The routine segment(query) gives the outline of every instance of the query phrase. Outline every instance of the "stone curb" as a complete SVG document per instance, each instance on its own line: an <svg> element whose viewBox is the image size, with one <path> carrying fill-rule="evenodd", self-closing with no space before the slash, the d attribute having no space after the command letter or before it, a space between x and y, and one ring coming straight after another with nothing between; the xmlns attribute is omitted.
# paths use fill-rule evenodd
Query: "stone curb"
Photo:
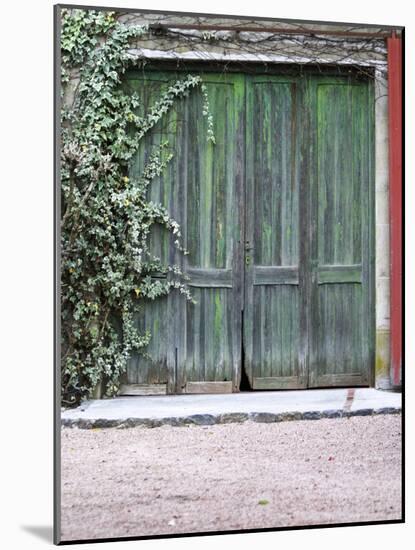
<svg viewBox="0 0 415 550"><path fill-rule="evenodd" d="M401 408L393 407L385 407L377 409L369 408L364 408L353 411L346 411L342 409L319 411L293 412L273 413L262 412L242 413L227 413L215 415L207 414L198 414L180 417L167 417L158 419L148 418L106 419L61 418L61 426L64 427L85 429L102 428L120 428L118 429L140 426L151 428L159 427L164 425L177 426L188 426L192 425L205 426L217 424L239 423L247 421L251 421L259 423L269 423L298 420L316 420L326 418L347 418L355 416L368 416L386 414L401 414Z"/></svg>

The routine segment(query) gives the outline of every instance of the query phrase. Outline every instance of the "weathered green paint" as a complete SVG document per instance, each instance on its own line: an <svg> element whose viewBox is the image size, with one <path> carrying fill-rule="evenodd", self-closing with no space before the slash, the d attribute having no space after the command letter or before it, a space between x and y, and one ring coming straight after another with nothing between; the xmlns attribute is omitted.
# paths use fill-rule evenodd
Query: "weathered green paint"
<svg viewBox="0 0 415 550"><path fill-rule="evenodd" d="M188 126L189 130L187 160L187 206L184 218L186 241L189 254L186 258L185 268L191 278L191 286L198 305L187 304L186 331L181 338L185 343L182 349L183 365L181 380L182 387L188 382L232 381L240 363L240 305L241 297L236 279L241 276L241 266L238 260L241 222L237 195L238 175L238 163L237 150L242 136L240 118L242 114L243 80L240 75L226 75L210 74L203 77L208 92L211 111L214 116L215 145L206 142L206 118L202 116L202 106L200 94L196 92L188 99Z"/></svg>
<svg viewBox="0 0 415 550"><path fill-rule="evenodd" d="M139 173L143 166L151 144L155 145L168 138L175 155L164 176L151 183L150 199L164 204L181 225L184 243L190 254L185 257L176 252L167 232L156 229L151 236L151 247L162 260L179 263L191 278L191 288L198 305L187 303L183 296L173 293L167 298L146 305L138 321L140 328L150 330L153 336L147 351L151 359L135 356L130 362L128 377L130 383L160 383L167 382L169 391L178 392L183 390L188 382L215 381L233 381L236 387L241 358L241 283L237 280L242 274L239 246L242 227L238 203L239 188L243 184L240 172L243 125L244 78L239 75L206 74L203 79L208 91L211 111L215 116L214 125L216 146L207 141L207 120L202 111L203 104L201 91L197 88L184 100L179 101L172 113L153 129L143 148L138 153L132 170ZM169 83L185 76L178 72L160 73L150 71L129 73L126 85L140 94L143 114Z"/></svg>
<svg viewBox="0 0 415 550"><path fill-rule="evenodd" d="M311 257L311 262L316 264L318 285L314 295L312 324L315 328L312 342L314 362L309 366L309 386L346 385L368 385L370 380L373 343L372 339L373 307L371 297L371 218L370 197L372 184L371 165L372 146L371 141L372 110L370 90L367 82L344 78L333 78L321 77L313 79L311 86L312 124L317 135L314 189L315 194L313 198L317 215L317 257Z"/></svg>
<svg viewBox="0 0 415 550"><path fill-rule="evenodd" d="M302 387L299 360L299 241L299 128L298 81L294 78L261 75L247 78L247 123L246 142L247 168L246 191L246 246L252 249L252 262L246 267L244 321L245 365L252 387L262 387L266 378L268 388L286 387L288 377L292 387Z"/></svg>
<svg viewBox="0 0 415 550"><path fill-rule="evenodd" d="M169 303L168 298L161 298L154 301L148 300L139 300L140 310L136 320L137 327L143 332L147 329L154 336L147 347L145 355L133 355L129 363L127 374L127 382L131 384L162 384L168 382L168 372L167 359L169 343L168 336L169 327L167 322ZM172 146L179 147L181 138L180 128L178 122L182 106L180 102L177 111L172 112L158 123L140 148L131 167L131 175L136 177L140 175L152 149L168 138ZM131 92L135 91L140 97L140 105L138 112L141 116L145 115L149 109L159 98L161 93L167 89L169 81L168 74L152 73L131 73L124 84ZM176 180L173 167L169 166L164 175L154 180L149 188L149 197L153 202L160 203L169 208L173 206L173 199L176 186ZM155 256L159 257L164 263L168 263L171 255L171 238L167 231L160 226L153 226L150 235L150 248Z"/></svg>
<svg viewBox="0 0 415 550"><path fill-rule="evenodd" d="M202 94L196 89L151 133L152 144L168 138L175 155L164 175L151 185L151 198L166 205L181 225L189 256L178 255L167 232L156 230L151 236L153 249L165 261L178 262L191 278L190 287L198 304L190 304L178 293L146 305L138 322L141 329L149 329L154 335L147 351L151 359L133 357L127 374L130 383L167 383L169 392L180 392L197 383L231 381L234 392L239 388L243 350L247 376L254 389L312 387L369 383L373 358L373 273L372 152L373 98L369 82L348 76L336 77L309 73L298 76L207 72L202 75L208 90L211 111L213 115L216 146L206 141L207 120L202 114ZM131 73L126 84L141 95L143 111L155 100L164 87L184 74L172 71L160 72ZM149 150L139 150L132 171L140 171Z"/></svg>

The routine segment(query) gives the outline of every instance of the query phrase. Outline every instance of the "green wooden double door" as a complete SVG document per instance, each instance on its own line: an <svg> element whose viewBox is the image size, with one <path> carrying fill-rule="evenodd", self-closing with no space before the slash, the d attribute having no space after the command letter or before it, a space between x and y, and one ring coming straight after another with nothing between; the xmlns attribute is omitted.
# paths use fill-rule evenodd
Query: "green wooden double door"
<svg viewBox="0 0 415 550"><path fill-rule="evenodd" d="M146 356L133 356L128 369L127 384L164 389L169 393L237 391L241 388L270 389L371 385L373 361L373 177L373 100L370 82L351 76L318 75L311 72L300 75L204 73L216 143L207 141L207 122L201 89L195 89L155 128L138 154L131 171L139 174L152 147L167 138L175 155L162 177L153 183L149 192L151 200L163 203L180 223L187 257L177 252L171 235L157 227L150 237L152 251L165 262L178 263L189 278L189 288L197 304L192 304L176 291L166 298L146 302L137 320L138 326L153 333ZM129 73L126 85L141 96L143 114L170 84L185 76L180 72Z"/></svg>

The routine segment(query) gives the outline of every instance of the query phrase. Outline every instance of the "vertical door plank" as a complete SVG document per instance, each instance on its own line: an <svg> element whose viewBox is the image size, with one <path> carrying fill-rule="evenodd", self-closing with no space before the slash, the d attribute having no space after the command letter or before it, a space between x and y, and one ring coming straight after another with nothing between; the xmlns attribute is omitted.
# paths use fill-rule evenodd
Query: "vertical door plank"
<svg viewBox="0 0 415 550"><path fill-rule="evenodd" d="M310 261L314 281L311 291L312 309L319 313L312 323L317 329L310 332L311 344L309 374L310 386L368 385L372 366L370 358L371 342L371 325L373 321L373 307L368 274L371 268L372 257L370 235L373 218L369 210L369 199L372 183L371 168L369 158L372 153L371 130L372 119L369 102L370 90L368 81L347 77L314 77L311 81L313 127L317 140L314 160L315 164L315 186L312 192L318 223L317 237ZM319 278L319 272L332 270L330 279Z"/></svg>
<svg viewBox="0 0 415 550"><path fill-rule="evenodd" d="M203 78L208 94L216 141L216 146L207 141L207 118L202 114L203 106L201 93L194 93L190 99L190 117L187 160L188 168L187 237L189 254L186 259L186 269L191 279L193 274L197 273L197 290L200 300L196 305L189 304L186 308L195 310L186 320L188 340L193 342L192 346L187 345L186 369L183 386L188 382L232 382L234 391L239 389L241 357L241 306L242 296L240 280L242 270L240 248L242 223L240 217L239 189L243 188L243 180L241 150L243 146L243 110L244 76L236 74L224 74L206 73ZM198 319L198 328L191 326ZM209 273L215 274L214 283L212 277ZM227 279L229 272L231 284ZM194 288L190 279L190 288Z"/></svg>
<svg viewBox="0 0 415 550"><path fill-rule="evenodd" d="M298 121L299 86L296 78L266 75L247 77L247 89L246 112L247 116L246 137L246 164L247 168L246 201L246 257L248 262L245 269L244 344L247 375L254 389L297 387L304 387L305 380L300 373L299 351L300 340L297 336L300 329L300 311L295 305L298 300L300 282L284 283L278 276L278 269L290 267L298 271L300 262L299 249L299 167L300 159ZM261 282L256 275L265 265L268 269L267 282ZM272 268L276 270L274 280Z"/></svg>

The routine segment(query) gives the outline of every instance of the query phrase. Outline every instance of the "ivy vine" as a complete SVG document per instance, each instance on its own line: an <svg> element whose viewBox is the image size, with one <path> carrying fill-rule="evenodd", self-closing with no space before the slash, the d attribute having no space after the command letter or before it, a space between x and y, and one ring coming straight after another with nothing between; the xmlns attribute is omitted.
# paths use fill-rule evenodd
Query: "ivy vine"
<svg viewBox="0 0 415 550"><path fill-rule="evenodd" d="M134 63L128 52L130 39L146 34L148 28L141 26L128 26L118 21L115 13L85 9L63 9L61 31L61 73L63 105L61 115L61 176L62 216L61 220L62 404L73 405L90 396L98 383L104 383L106 396L117 394L121 374L125 371L132 352L143 350L151 338L150 333L139 333L135 327L134 318L142 299L157 299L175 289L192 300L179 265L164 265L149 249L149 237L152 226L159 224L175 235L175 246L183 253L180 227L163 205L148 201L148 188L155 177L160 176L172 157L167 141L152 150L140 176L136 178L129 177L129 166L141 142L155 125L181 100L199 86L204 101L203 113L208 119L207 139L214 143L213 123L206 88L199 76L188 75L170 85L145 115L139 116L140 97L136 94L129 95L121 86L122 75ZM153 272L171 274L165 279L152 279ZM72 95L67 91L77 82Z"/></svg>

